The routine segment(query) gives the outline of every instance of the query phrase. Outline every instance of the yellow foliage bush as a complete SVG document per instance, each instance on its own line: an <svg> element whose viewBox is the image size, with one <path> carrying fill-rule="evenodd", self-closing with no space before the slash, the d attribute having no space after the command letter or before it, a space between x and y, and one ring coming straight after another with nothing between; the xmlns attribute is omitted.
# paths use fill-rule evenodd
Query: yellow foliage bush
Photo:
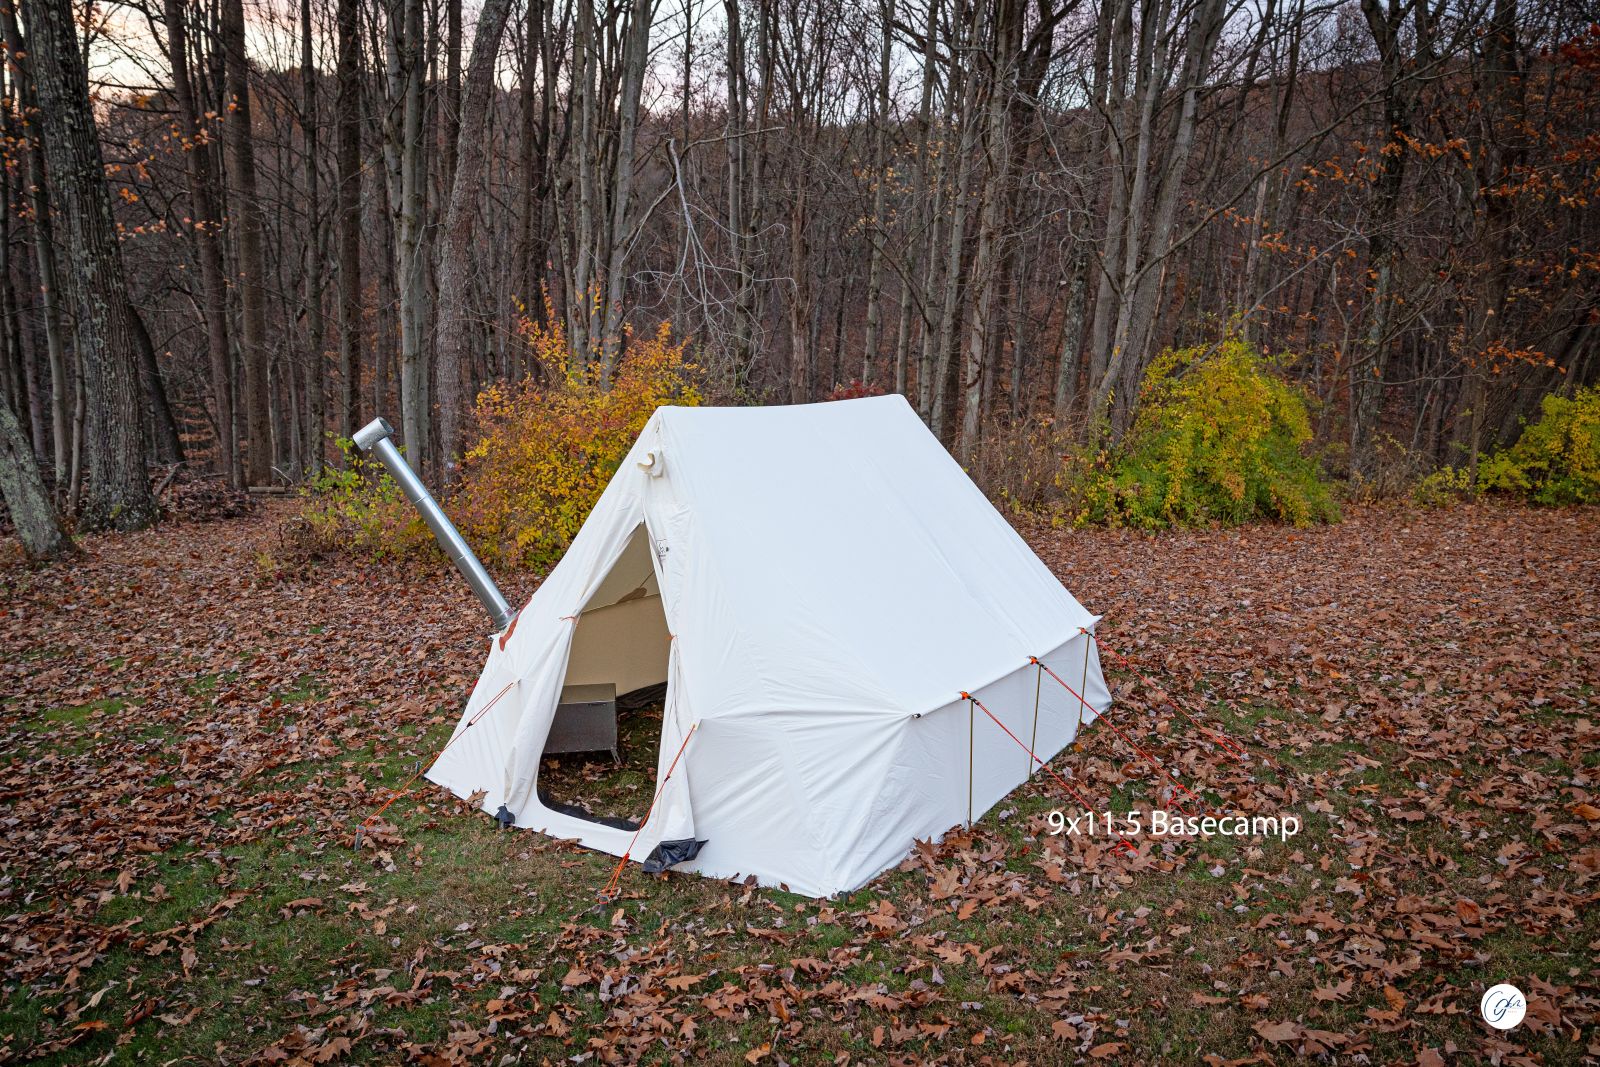
<svg viewBox="0 0 1600 1067"><path fill-rule="evenodd" d="M476 404L477 440L464 456L460 489L451 503L459 525L486 561L494 564L545 567L555 562L573 538L653 412L662 405L698 406L700 399L697 369L686 358L684 341L673 342L667 323L646 339L625 338L625 355L608 386L601 380L598 360L576 369L567 360L567 341L557 316L550 316L551 327L523 324L528 343L542 373L515 385L498 384L483 391Z"/></svg>
<svg viewBox="0 0 1600 1067"><path fill-rule="evenodd" d="M1600 386L1581 389L1570 397L1552 394L1542 398L1540 419L1526 426L1515 443L1484 460L1479 471L1479 485L1484 490L1521 496L1537 504L1551 506L1600 503Z"/></svg>
<svg viewBox="0 0 1600 1067"><path fill-rule="evenodd" d="M1231 337L1219 344L1163 353L1146 372L1135 422L1122 444L1111 453L1066 456L1061 473L1062 484L1079 503L1077 521L1150 528L1218 523L1231 525L1263 520L1305 524L1335 520L1338 513L1330 486L1315 460L1304 452L1313 435L1302 391L1280 377L1271 362L1240 337Z"/></svg>
<svg viewBox="0 0 1600 1067"><path fill-rule="evenodd" d="M1485 493L1547 506L1600 504L1600 387L1587 387L1570 396L1551 394L1542 398L1540 418L1525 425L1516 443L1481 458L1475 484L1468 468L1444 466L1418 481L1412 498L1422 506L1440 506Z"/></svg>

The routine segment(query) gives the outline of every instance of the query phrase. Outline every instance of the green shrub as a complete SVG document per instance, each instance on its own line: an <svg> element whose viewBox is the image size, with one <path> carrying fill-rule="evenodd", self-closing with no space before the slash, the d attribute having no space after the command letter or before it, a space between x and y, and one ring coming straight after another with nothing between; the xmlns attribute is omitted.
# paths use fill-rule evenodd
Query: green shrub
<svg viewBox="0 0 1600 1067"><path fill-rule="evenodd" d="M1600 504L1600 387L1588 387L1569 397L1551 394L1543 399L1540 419L1526 426L1514 445L1493 454L1479 463L1479 490L1513 494L1542 505Z"/></svg>
<svg viewBox="0 0 1600 1067"><path fill-rule="evenodd" d="M1433 471L1416 482L1411 494L1413 501L1421 507L1440 507L1466 499L1473 494L1469 469L1445 466Z"/></svg>
<svg viewBox="0 0 1600 1067"><path fill-rule="evenodd" d="M1219 345L1166 352L1147 372L1134 425L1120 447L1110 454L1069 456L1061 477L1080 503L1078 521L1131 525L1143 528L1268 520L1304 525L1338 518L1333 494L1316 461L1303 452L1312 435L1305 399L1298 389L1277 375L1269 362L1242 339L1232 338Z"/></svg>
<svg viewBox="0 0 1600 1067"><path fill-rule="evenodd" d="M286 527L289 540L302 552L317 555L350 551L370 558L405 557L438 551L433 536L382 464L363 457L349 439L341 438L338 443L346 458L344 469L328 466L301 491L303 502L298 516Z"/></svg>

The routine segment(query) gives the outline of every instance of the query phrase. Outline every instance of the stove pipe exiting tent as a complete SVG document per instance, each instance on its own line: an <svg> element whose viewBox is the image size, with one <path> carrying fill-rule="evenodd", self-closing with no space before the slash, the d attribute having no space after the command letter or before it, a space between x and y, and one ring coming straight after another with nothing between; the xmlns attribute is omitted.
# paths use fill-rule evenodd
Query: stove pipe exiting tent
<svg viewBox="0 0 1600 1067"><path fill-rule="evenodd" d="M393 443L393 427L382 418L376 418L353 435L354 443L361 451L375 455L387 468L405 495L417 509L424 521L493 620L496 633L503 630L511 623L515 614L494 582L454 525Z"/></svg>

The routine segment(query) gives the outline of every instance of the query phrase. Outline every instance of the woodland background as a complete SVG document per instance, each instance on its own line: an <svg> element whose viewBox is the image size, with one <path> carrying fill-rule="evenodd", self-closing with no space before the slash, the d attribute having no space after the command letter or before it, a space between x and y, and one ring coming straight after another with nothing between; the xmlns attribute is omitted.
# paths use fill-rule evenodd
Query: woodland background
<svg viewBox="0 0 1600 1067"><path fill-rule="evenodd" d="M341 457L335 440L381 412L434 484L448 482L474 434L474 398L484 386L558 374L541 355L554 331L570 369L606 384L642 336L685 340L709 400L792 403L878 389L903 392L952 450L976 469L1052 463L1063 442L1114 443L1133 425L1142 377L1162 350L1243 338L1307 390L1321 461L1366 488L1452 464L1473 472L1480 452L1509 441L1549 391L1573 392L1597 377L1600 13L1585 3L1508 0L1038 0L525 0L368 0L96 2L25 0L4 15L0 392L17 421L9 453L31 452L52 501L82 528L138 526L154 517L145 462L215 469L233 486L300 483Z"/></svg>

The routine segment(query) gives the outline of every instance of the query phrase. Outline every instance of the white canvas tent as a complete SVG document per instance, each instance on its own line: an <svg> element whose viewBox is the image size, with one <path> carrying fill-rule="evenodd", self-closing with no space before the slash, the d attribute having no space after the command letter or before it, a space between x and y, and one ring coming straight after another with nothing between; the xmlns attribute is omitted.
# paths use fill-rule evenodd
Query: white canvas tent
<svg viewBox="0 0 1600 1067"><path fill-rule="evenodd" d="M453 741L427 776L464 798L483 790L483 810L508 809L517 824L622 857L635 834L546 807L536 791L543 748L562 685L614 682L618 693L667 682L657 781L682 754L630 853L659 867L703 842L696 856L672 867L718 877L745 876L815 897L853 890L902 860L914 844L979 816L1024 781L1032 770L1028 753L959 695L969 691L1047 759L1110 702L1093 643L1082 632L1096 621L1045 567L898 395L802 406L753 408L662 408L655 413L567 552L506 633L497 635ZM1057 684L1039 685L1035 655L1088 696L1088 709Z"/></svg>

